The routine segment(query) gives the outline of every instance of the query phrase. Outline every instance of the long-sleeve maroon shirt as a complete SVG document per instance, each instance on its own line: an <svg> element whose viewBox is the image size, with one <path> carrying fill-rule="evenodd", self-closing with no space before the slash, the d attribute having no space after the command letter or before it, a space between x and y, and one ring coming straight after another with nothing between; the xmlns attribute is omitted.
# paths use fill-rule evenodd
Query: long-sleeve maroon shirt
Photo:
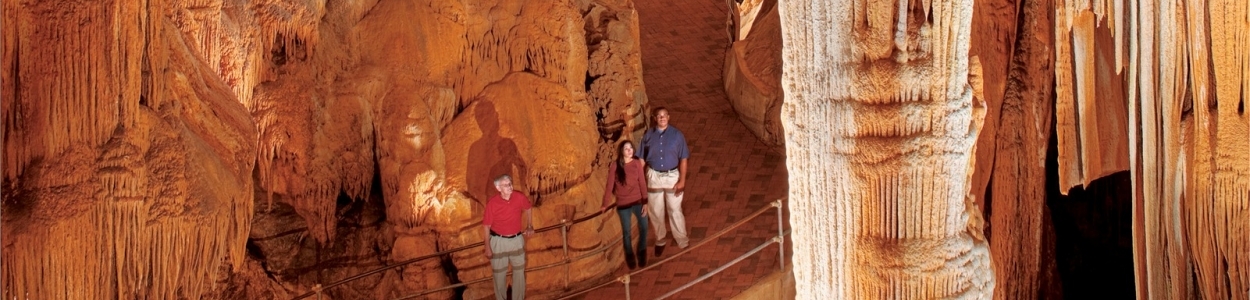
<svg viewBox="0 0 1250 300"><path fill-rule="evenodd" d="M625 164L625 172L626 180L622 183L617 181L617 163L612 163L608 171L607 186L605 190L603 202L604 206L612 205L611 197L615 195L616 199L615 205L619 207L629 206L640 202L646 205L646 185L643 167L643 161L640 159L634 159L629 163Z"/></svg>

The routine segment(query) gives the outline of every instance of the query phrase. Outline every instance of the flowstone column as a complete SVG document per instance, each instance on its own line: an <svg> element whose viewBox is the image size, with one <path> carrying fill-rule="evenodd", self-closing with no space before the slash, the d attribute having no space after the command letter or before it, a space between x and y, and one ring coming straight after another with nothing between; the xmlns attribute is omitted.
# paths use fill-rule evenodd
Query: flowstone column
<svg viewBox="0 0 1250 300"><path fill-rule="evenodd" d="M783 86L785 97L782 114L790 176L791 220L794 231L794 271L799 299L876 299L991 298L995 281L989 253L982 231L983 221L969 194L973 148L984 112L983 105L974 104L970 74L969 40L972 0L932 1L794 0L779 2L783 32Z"/></svg>

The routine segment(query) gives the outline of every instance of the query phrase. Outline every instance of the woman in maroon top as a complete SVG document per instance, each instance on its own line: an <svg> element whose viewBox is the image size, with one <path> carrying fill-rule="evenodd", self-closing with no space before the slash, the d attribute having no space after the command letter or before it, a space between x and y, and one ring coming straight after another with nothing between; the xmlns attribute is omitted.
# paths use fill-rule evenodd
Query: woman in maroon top
<svg viewBox="0 0 1250 300"><path fill-rule="evenodd" d="M603 212L615 205L620 220L623 236L622 242L628 267L633 270L636 266L646 267L646 246L648 222L647 215L648 213L646 187L643 161L635 156L635 150L633 144L627 140L622 142L618 152L619 158L610 166L606 188L603 201ZM631 213L639 219L639 237L636 249L632 247L631 238ZM615 196L616 200L612 202L612 196Z"/></svg>

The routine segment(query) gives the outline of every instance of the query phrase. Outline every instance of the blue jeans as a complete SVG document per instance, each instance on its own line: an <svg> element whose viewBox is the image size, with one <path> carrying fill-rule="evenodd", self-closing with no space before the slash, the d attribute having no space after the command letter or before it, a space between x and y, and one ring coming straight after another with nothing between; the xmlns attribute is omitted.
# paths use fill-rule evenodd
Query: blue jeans
<svg viewBox="0 0 1250 300"><path fill-rule="evenodd" d="M639 253L645 253L646 249L647 231L649 225L648 218L642 216L644 206L641 203L630 206L616 209L621 223L623 237L622 244L627 258L631 258L635 257L635 250ZM639 226L640 234L636 250L634 248L631 241L631 232L632 230L630 213L639 219Z"/></svg>

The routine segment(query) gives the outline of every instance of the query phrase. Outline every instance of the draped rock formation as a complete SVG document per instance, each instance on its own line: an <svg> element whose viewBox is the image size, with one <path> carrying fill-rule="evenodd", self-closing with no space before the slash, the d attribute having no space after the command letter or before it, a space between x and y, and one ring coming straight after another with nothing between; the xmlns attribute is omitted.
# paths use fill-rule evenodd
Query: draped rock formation
<svg viewBox="0 0 1250 300"><path fill-rule="evenodd" d="M481 241L481 207L494 190L488 182L504 171L516 177L517 188L534 198L536 227L597 213L606 165L617 140L638 135L647 99L641 77L637 17L630 1L318 1L171 0L128 3L5 2L4 12L4 297L61 298L288 298L357 273ZM401 267L326 291L333 298L390 298L490 275L480 248ZM550 294L609 274L603 261L620 262L620 256L601 254L566 267L531 273L530 295ZM582 255L619 237L618 223L607 215L570 228L571 256ZM558 230L531 238L531 267L564 260ZM474 300L491 294L489 284L474 284L460 295ZM452 290L431 297L453 297Z"/></svg>
<svg viewBox="0 0 1250 300"><path fill-rule="evenodd" d="M995 282L979 212L969 193L973 149L985 106L974 104L968 56L972 1L782 1L779 8L784 30L782 51L785 62L782 80L785 97L782 114L790 174L791 222L794 229L794 269L799 299L903 298L990 298Z"/></svg>
<svg viewBox="0 0 1250 300"><path fill-rule="evenodd" d="M1056 130L1059 194L1120 171L1132 171L1133 193L1120 196L1134 199L1134 255L1138 298L1245 298L1250 283L1244 271L1250 264L1244 254L1250 214L1250 185L1247 179L1249 128L1243 108L1250 82L1250 51L1246 51L1248 10L1243 2L1196 1L1133 3L1125 1L975 1L970 53L975 71L978 61L983 76L973 76L972 84L985 89L973 97L987 101L986 127L978 139L971 187L977 203L983 203L990 220L989 239L994 259L999 299L1033 298L1056 291L1044 291L1053 280L1053 230L1047 215L1046 150L1051 130ZM796 106L794 111L826 116L831 124L855 124L862 128L867 114L840 115L838 94L855 94L854 86L865 81L877 83L890 76L841 77L795 71L795 78L815 79L784 84L787 89L809 91L825 84L832 87L826 106ZM811 65L843 63L821 53L842 53L845 40L836 36L826 43L801 33L814 26L803 18L787 19L783 17L787 39L809 43L786 44L787 48L799 48L785 55L787 70L809 70ZM861 32L887 32L894 21L896 33L909 24L903 12L890 17L875 6L856 2L831 5L854 15L833 14L833 20L852 19L855 27L834 32L854 32L852 46L872 36ZM806 115L782 111L791 140L789 150L831 148L833 153L861 145L838 140L837 127L832 142L804 134L816 127L803 122ZM857 173L835 154L827 174ZM824 189L855 188L856 180L830 182ZM821 5L801 3L791 6L808 12ZM820 282L840 282L840 277L824 277ZM930 3L897 5L930 8ZM802 159L806 153L792 153L791 160ZM937 23L943 16L925 11ZM895 45L909 40L895 35ZM904 211L886 217L906 218ZM906 196L889 195L890 199L906 200ZM962 24L943 23L956 29Z"/></svg>
<svg viewBox="0 0 1250 300"><path fill-rule="evenodd" d="M1134 240L1138 298L1175 298L1196 296L1207 299L1250 298L1250 192L1250 118L1244 109L1250 98L1250 46L1244 41L1250 41L1250 4L1243 1L1184 1L1171 5L1110 1L1102 6L1124 9L1098 11L1096 1L1094 11L1099 19L1125 20L1128 34L1139 38L1129 40L1126 49L1117 48L1117 57L1124 56L1128 88L1129 162L1134 174ZM1068 5L1067 12L1080 11L1080 6ZM1119 16L1126 10L1128 18Z"/></svg>
<svg viewBox="0 0 1250 300"><path fill-rule="evenodd" d="M1060 140L1060 173L1062 190L1110 171L1127 169L1132 171L1135 272L1138 298L1174 298L1234 299L1250 297L1250 278L1244 270L1250 267L1250 258L1246 254L1250 233L1250 147L1250 118L1243 111L1250 89L1250 46L1241 41L1250 40L1250 5L1242 1L1181 1L1165 3L1106 0L1102 1L1056 1L1056 123Z"/></svg>
<svg viewBox="0 0 1250 300"><path fill-rule="evenodd" d="M1047 206L1046 175L1047 146L1052 128L1054 71L1053 28L1053 8L1050 1L1025 1L977 1L973 21L973 51L982 63L987 106L986 125L978 140L976 173L971 184L979 203L984 203L989 226L987 230L997 281L995 299L1030 299L1042 295L1044 276L1055 272L1053 231Z"/></svg>
<svg viewBox="0 0 1250 300"><path fill-rule="evenodd" d="M742 122L764 143L777 147L783 147L784 139L780 118L780 109L782 101L781 76L781 26L776 1L760 1L746 1L736 6L743 14L736 23L739 34L726 55L723 73L726 94Z"/></svg>
<svg viewBox="0 0 1250 300"><path fill-rule="evenodd" d="M251 217L256 128L246 109L212 66L204 62L165 14L165 6L160 1L74 2L28 2L8 1L4 3L3 110L4 127L3 298L197 298L211 290L233 271L242 268Z"/></svg>

